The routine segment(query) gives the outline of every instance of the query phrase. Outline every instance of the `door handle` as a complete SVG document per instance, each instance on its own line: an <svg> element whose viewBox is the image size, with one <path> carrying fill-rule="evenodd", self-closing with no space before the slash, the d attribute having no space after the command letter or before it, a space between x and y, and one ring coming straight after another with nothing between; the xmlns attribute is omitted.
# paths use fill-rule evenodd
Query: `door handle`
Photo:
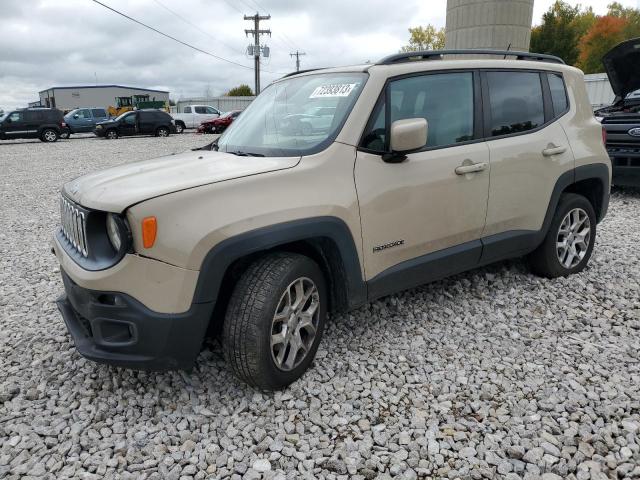
<svg viewBox="0 0 640 480"><path fill-rule="evenodd" d="M550 144L547 148L542 151L543 156L548 157L561 154L567 151L567 147L563 146L556 146L552 144Z"/></svg>
<svg viewBox="0 0 640 480"><path fill-rule="evenodd" d="M454 170L457 175L464 175L484 171L487 167L487 163L474 163L467 165L461 165Z"/></svg>

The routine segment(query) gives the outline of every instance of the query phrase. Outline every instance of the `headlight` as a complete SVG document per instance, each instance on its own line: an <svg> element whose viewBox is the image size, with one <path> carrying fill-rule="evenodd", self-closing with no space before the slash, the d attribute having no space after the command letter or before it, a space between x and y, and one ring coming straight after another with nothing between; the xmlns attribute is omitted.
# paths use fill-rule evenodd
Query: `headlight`
<svg viewBox="0 0 640 480"><path fill-rule="evenodd" d="M96 125L96 129L101 129L104 127L101 125Z"/></svg>
<svg viewBox="0 0 640 480"><path fill-rule="evenodd" d="M110 212L107 216L106 225L108 237L112 245L117 252L119 252L122 246L122 234L119 226L118 221L115 215Z"/></svg>

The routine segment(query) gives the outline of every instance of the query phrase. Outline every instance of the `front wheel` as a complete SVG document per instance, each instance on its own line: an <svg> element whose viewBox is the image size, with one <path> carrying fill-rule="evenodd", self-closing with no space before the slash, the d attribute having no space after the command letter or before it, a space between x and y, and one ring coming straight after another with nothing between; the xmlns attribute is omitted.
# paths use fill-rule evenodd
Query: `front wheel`
<svg viewBox="0 0 640 480"><path fill-rule="evenodd" d="M48 143L55 142L58 140L59 136L57 132L55 130L51 129L46 129L42 132L41 136L41 140Z"/></svg>
<svg viewBox="0 0 640 480"><path fill-rule="evenodd" d="M60 133L60 138L62 139L66 139L70 138L70 132L66 131L64 131Z"/></svg>
<svg viewBox="0 0 640 480"><path fill-rule="evenodd" d="M253 386L265 390L280 389L300 378L312 362L321 339L327 312L327 300L326 283L322 272L316 263L306 256L290 253L275 253L258 260L247 269L238 282L231 297L223 325L223 346L225 357L236 376Z"/></svg>
<svg viewBox="0 0 640 480"><path fill-rule="evenodd" d="M549 278L565 276L582 271L588 263L593 250L596 234L596 218L593 206L586 198L577 194L567 193L562 195L546 236L543 242L529 257L529 262L531 269L535 274Z"/></svg>
<svg viewBox="0 0 640 480"><path fill-rule="evenodd" d="M159 127L156 132L156 136L161 137L168 137L170 132L169 133L169 129L165 127Z"/></svg>
<svg viewBox="0 0 640 480"><path fill-rule="evenodd" d="M110 130L108 130L105 134L105 138L111 140L116 139L118 138L118 134L116 130L112 129Z"/></svg>

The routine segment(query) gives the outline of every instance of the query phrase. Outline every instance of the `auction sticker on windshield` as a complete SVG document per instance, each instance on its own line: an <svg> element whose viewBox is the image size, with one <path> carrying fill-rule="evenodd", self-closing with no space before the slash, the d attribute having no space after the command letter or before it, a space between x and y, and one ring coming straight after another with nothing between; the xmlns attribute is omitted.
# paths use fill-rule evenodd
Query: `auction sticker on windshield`
<svg viewBox="0 0 640 480"><path fill-rule="evenodd" d="M347 97L353 90L357 85L357 83L350 83L348 84L334 84L322 85L316 88L312 93L309 98L336 97Z"/></svg>

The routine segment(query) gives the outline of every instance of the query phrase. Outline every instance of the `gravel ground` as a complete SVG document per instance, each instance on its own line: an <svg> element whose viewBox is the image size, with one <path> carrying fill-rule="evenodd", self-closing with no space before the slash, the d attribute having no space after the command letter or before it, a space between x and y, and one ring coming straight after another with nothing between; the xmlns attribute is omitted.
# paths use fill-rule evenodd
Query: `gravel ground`
<svg viewBox="0 0 640 480"><path fill-rule="evenodd" d="M638 260L640 192L615 192L588 270L571 278L547 281L529 275L522 261L506 262L384 299L331 320L314 367L288 390L269 395L255 392L230 376L215 342L206 346L193 372L144 373L99 366L77 355L53 302L62 289L58 266L47 244L57 221L58 189L62 183L84 173L119 163L185 150L205 143L209 138L187 134L166 139L142 138L107 141L77 137L51 145L38 142L0 142L0 268L0 478L249 478L507 478L577 479L640 478L640 264Z"/></svg>

